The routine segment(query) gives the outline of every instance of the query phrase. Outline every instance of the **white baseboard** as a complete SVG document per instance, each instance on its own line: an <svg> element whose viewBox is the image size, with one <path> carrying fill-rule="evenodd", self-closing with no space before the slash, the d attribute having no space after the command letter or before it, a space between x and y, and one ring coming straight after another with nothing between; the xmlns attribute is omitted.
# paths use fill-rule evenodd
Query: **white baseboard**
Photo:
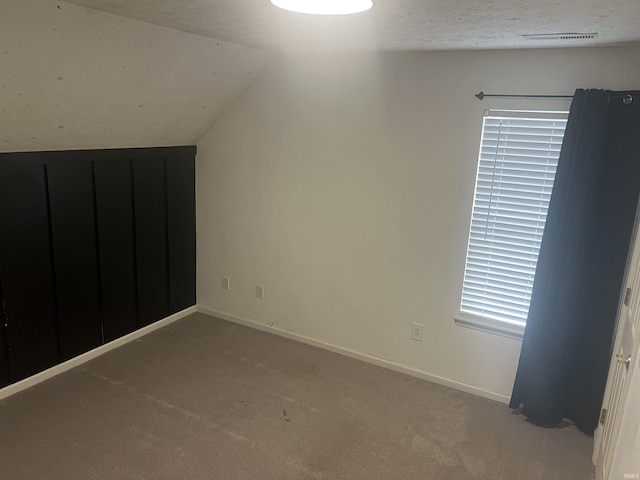
<svg viewBox="0 0 640 480"><path fill-rule="evenodd" d="M274 334L333 352L351 358L359 360L394 371L412 376L468 393L502 403L507 405L510 400L508 396L445 378L387 360L321 341L262 324L252 320L238 317L218 311L202 307L197 307L198 312L252 328Z"/></svg>
<svg viewBox="0 0 640 480"><path fill-rule="evenodd" d="M107 352L139 338L153 331L163 327L198 311L195 305L142 328L110 342L50 368L27 378L0 389L0 400L35 385L95 358Z"/></svg>

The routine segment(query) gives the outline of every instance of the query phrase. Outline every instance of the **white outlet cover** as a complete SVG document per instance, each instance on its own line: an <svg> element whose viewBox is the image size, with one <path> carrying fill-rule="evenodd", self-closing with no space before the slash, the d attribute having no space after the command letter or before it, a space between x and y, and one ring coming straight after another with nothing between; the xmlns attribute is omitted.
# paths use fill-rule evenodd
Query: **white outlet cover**
<svg viewBox="0 0 640 480"><path fill-rule="evenodd" d="M260 299L264 299L264 287L257 285L256 286L256 297Z"/></svg>
<svg viewBox="0 0 640 480"><path fill-rule="evenodd" d="M419 324L414 322L413 324L412 322L411 333L411 339L422 342L423 340L424 330L424 326L423 324Z"/></svg>
<svg viewBox="0 0 640 480"><path fill-rule="evenodd" d="M222 279L222 289L226 290L230 290L230 278L227 276L223 276Z"/></svg>

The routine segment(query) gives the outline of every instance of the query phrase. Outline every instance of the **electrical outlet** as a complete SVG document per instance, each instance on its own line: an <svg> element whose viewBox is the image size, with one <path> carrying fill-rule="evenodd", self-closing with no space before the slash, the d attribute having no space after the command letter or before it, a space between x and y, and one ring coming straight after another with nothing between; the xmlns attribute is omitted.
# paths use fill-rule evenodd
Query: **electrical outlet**
<svg viewBox="0 0 640 480"><path fill-rule="evenodd" d="M256 285L256 297L260 299L264 299L264 287L259 285Z"/></svg>
<svg viewBox="0 0 640 480"><path fill-rule="evenodd" d="M411 333L411 339L422 342L423 341L424 329L424 325L420 324L414 322L413 324L412 322Z"/></svg>
<svg viewBox="0 0 640 480"><path fill-rule="evenodd" d="M225 290L230 290L230 278L227 276L222 276L222 289Z"/></svg>

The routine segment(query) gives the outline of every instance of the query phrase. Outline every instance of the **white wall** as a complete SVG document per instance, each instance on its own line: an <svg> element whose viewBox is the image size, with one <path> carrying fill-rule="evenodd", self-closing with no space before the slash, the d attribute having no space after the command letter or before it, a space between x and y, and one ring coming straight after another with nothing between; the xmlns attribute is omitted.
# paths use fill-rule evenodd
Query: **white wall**
<svg viewBox="0 0 640 480"><path fill-rule="evenodd" d="M194 144L255 81L271 59L265 52L50 0L1 0L0 5L0 151L62 150L67 149L177 145Z"/></svg>
<svg viewBox="0 0 640 480"><path fill-rule="evenodd" d="M570 94L577 88L640 88L640 48L612 49L415 53L341 56L314 56L283 59L198 143L197 176L198 228L198 305L386 360L483 391L488 396L505 400L510 396L521 342L453 325L459 302L483 111L487 108L568 108L568 101L476 100L476 92ZM426 324L423 343L409 339L411 321ZM221 275L231 276L231 291L221 290ZM255 299L255 284L265 285L265 300Z"/></svg>

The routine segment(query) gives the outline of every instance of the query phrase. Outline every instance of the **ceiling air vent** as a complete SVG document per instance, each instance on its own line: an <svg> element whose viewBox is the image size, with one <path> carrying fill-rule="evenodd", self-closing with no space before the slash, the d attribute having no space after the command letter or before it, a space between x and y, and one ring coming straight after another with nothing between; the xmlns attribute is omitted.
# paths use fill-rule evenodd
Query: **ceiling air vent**
<svg viewBox="0 0 640 480"><path fill-rule="evenodd" d="M598 35L597 33L554 33L552 34L540 34L522 35L523 38L533 40L588 40L597 39Z"/></svg>

